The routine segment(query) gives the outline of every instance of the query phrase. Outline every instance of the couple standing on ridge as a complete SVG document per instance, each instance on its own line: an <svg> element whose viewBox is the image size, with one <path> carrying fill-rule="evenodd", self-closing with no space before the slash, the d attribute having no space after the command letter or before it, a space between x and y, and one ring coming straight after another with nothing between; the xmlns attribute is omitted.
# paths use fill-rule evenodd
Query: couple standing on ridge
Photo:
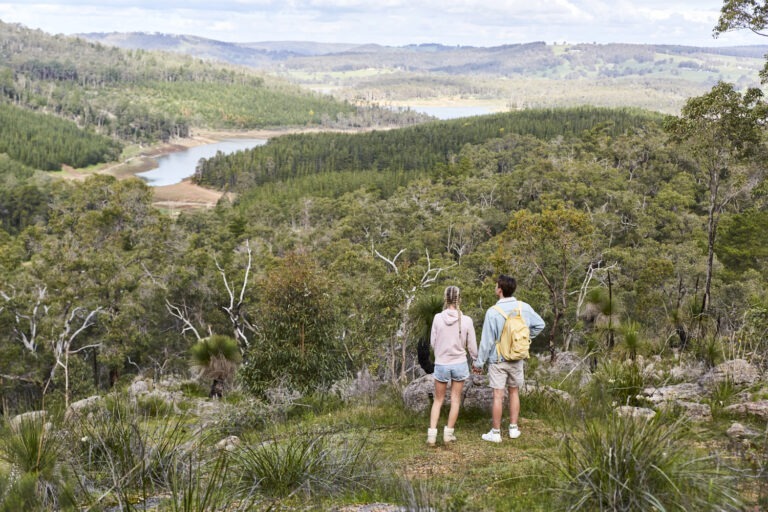
<svg viewBox="0 0 768 512"><path fill-rule="evenodd" d="M531 339L539 334L546 324L527 302L518 301L513 295L517 285L515 278L501 274L496 281L495 294L499 300L494 307L488 308L484 320L480 346L478 350L472 319L460 312L460 289L455 286L448 286L444 293L444 310L433 318L430 341L435 354L434 384L435 388L426 443L434 447L437 436L437 425L449 381L451 384L451 401L447 424L443 431L443 442L448 443L455 441L454 430L459 411L464 383L469 377L470 371L466 356L468 352L473 362L472 373L481 373L487 361L488 365L489 386L493 389L492 430L481 437L484 441L501 443L501 418L505 388L509 391L510 438L520 437L520 431L517 425L520 407L519 389L524 383L524 360L506 361L495 350L506 319L496 308L501 308L507 315L514 314L519 310L530 331Z"/></svg>

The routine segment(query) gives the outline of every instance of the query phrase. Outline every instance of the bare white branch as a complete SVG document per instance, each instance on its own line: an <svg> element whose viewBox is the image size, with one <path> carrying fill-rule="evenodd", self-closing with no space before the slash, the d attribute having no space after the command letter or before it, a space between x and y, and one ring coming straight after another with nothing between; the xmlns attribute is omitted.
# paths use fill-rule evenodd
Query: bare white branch
<svg viewBox="0 0 768 512"><path fill-rule="evenodd" d="M239 298L239 302L242 304L244 300L245 294L247 287L248 279L252 264L252 251L250 245L250 241L247 239L245 243L248 256L248 262L247 264Z"/></svg>
<svg viewBox="0 0 768 512"><path fill-rule="evenodd" d="M427 288L436 281L440 274L445 270L452 268L458 264L454 263L448 267L441 267L433 269L431 265L431 261L430 256L428 250L426 250L427 268L421 279L419 288Z"/></svg>
<svg viewBox="0 0 768 512"><path fill-rule="evenodd" d="M384 261L391 266L396 275L400 273L396 265L396 261L399 256L406 250L402 248L395 256L395 257L390 260L374 249L375 254Z"/></svg>
<svg viewBox="0 0 768 512"><path fill-rule="evenodd" d="M253 330L252 326L247 322L243 308L244 302L252 266L252 251L249 240L246 240L246 249L248 257L242 284L237 302L235 300L234 286L231 286L227 278L225 270L216 261L216 265L221 276L230 299L229 306L222 306L222 309L227 313L233 328L235 338L238 342L242 352L250 346L250 342L246 333L246 328Z"/></svg>
<svg viewBox="0 0 768 512"><path fill-rule="evenodd" d="M176 318L180 320L184 325L182 329L182 336L188 331L192 331L198 341L202 339L197 330L191 322L184 311L179 307L170 303L166 298L166 308L171 315Z"/></svg>
<svg viewBox="0 0 768 512"><path fill-rule="evenodd" d="M55 376L57 367L63 368L65 379L65 405L68 406L69 402L69 357L74 354L86 349L101 346L101 343L89 345L73 350L71 348L76 338L95 323L96 315L102 311L101 307L91 310L85 317L79 327L73 330L73 324L85 309L81 307L77 307L72 310L67 318L57 339L52 341L52 349L55 359L55 363L51 370L43 391L44 395Z"/></svg>

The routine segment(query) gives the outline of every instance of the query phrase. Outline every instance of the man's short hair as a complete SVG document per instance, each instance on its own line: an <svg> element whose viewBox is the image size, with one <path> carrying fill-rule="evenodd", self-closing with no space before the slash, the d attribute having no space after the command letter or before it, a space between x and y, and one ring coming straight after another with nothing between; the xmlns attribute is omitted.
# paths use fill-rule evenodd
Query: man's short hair
<svg viewBox="0 0 768 512"><path fill-rule="evenodd" d="M502 290L502 294L504 298L512 297L516 289L517 285L516 280L508 275L500 274L497 279L497 286Z"/></svg>

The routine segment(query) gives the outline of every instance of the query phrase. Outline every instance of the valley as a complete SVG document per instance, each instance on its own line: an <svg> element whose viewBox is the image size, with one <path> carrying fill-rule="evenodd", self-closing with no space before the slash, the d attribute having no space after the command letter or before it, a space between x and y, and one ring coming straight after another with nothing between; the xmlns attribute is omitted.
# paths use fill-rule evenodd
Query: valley
<svg viewBox="0 0 768 512"><path fill-rule="evenodd" d="M710 48L667 45L613 44L546 44L539 42L491 47L455 47L432 44L391 47L376 45L325 45L309 42L236 44L182 36L138 33L82 34L87 39L124 48L162 49L224 62L236 63L271 73L308 88L361 105L405 106L427 102L438 104L490 105L494 111L588 105L612 107L631 106L672 114L678 113L686 98L705 92L719 79L735 83L740 87L759 86L758 72L762 69L768 46Z"/></svg>
<svg viewBox="0 0 768 512"><path fill-rule="evenodd" d="M485 48L428 44L401 46L273 42L238 44L162 34L87 34L70 38L0 21L0 511L331 511L335 512L625 510L750 511L768 509L768 138L768 103L759 84L766 47L699 48L663 45L525 43ZM501 443L487 441L498 393L489 386L496 335L485 331L502 282L545 323L525 360L519 419L503 414ZM485 367L465 381L454 435L428 445L436 393L433 328L451 295L481 346ZM232 138L267 139L268 143L198 159L192 178L158 187L134 176L155 167L157 158ZM474 366L469 336L456 355ZM509 434L506 421L516 421L521 438Z"/></svg>

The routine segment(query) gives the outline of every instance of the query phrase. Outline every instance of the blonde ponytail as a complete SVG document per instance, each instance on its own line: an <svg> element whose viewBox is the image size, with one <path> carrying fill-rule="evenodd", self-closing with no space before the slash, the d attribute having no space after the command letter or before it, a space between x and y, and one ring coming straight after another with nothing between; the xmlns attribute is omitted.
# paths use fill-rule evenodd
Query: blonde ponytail
<svg viewBox="0 0 768 512"><path fill-rule="evenodd" d="M460 308L460 289L455 286L449 286L445 288L444 295L444 303L443 308L447 310L449 306L454 305L458 313L459 341L463 340L462 339L462 314Z"/></svg>

